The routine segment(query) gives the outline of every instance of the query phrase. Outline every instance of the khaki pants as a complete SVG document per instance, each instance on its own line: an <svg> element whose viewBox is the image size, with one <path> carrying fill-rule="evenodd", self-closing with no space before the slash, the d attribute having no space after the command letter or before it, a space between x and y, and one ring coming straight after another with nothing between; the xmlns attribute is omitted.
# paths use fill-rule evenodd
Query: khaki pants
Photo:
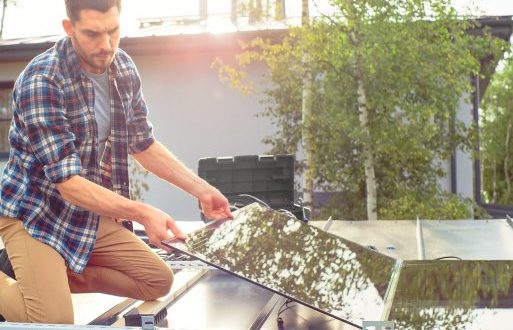
<svg viewBox="0 0 513 330"><path fill-rule="evenodd" d="M74 319L71 293L83 293L98 292L144 300L153 300L163 296L169 292L173 278L173 274L165 262L152 251L145 243L112 219L104 218L100 221L96 242L89 262L81 274L77 274L68 269L63 258L52 248L31 237L24 228L21 221L10 218L0 217L0 233L16 276L16 281L0 271L0 313L7 321L18 322L61 323L73 323Z"/></svg>

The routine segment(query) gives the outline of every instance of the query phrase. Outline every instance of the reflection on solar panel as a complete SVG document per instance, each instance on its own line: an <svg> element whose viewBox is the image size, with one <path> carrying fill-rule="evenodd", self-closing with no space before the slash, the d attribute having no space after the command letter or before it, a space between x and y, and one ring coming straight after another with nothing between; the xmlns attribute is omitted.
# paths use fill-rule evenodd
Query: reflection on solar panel
<svg viewBox="0 0 513 330"><path fill-rule="evenodd" d="M361 326L362 320L380 320L389 287L396 263L394 259L313 227L279 212L263 208L255 203L238 211L234 219L214 223L202 229L189 234L185 242L173 241L163 242L170 246L215 266L352 325Z"/></svg>
<svg viewBox="0 0 513 330"><path fill-rule="evenodd" d="M359 328L364 320L393 320L396 329L404 330L417 329L479 329L486 330L509 329L513 323L513 260L448 260L398 261L289 217L284 214L253 204L238 211L234 220L214 223L189 235L185 242L171 241L163 243L210 264Z"/></svg>
<svg viewBox="0 0 513 330"><path fill-rule="evenodd" d="M395 322L395 329L509 329L513 323L513 261L505 260L488 261L470 260L431 260L427 261L405 261L402 266L389 318Z"/></svg>

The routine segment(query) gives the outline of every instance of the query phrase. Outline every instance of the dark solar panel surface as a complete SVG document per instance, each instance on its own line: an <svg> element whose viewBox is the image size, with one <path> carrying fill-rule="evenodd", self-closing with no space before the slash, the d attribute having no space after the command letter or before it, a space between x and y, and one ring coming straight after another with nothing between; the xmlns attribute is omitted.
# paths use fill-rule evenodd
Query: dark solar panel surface
<svg viewBox="0 0 513 330"><path fill-rule="evenodd" d="M226 271L348 323L361 326L362 320L380 320L383 309L386 295L396 262L391 258L329 233L279 212L263 208L257 204L253 204L238 211L234 219L215 223L190 234L185 242L171 241L166 244Z"/></svg>

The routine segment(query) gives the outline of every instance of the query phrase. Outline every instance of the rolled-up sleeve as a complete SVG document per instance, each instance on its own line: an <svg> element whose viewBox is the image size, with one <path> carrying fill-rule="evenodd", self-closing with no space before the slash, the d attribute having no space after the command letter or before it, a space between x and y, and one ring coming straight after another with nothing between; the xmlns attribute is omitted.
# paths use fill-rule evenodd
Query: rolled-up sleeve
<svg viewBox="0 0 513 330"><path fill-rule="evenodd" d="M153 134L153 126L148 118L148 109L142 93L140 78L134 66L134 75L132 79L132 100L131 109L127 124L128 132L128 145L130 154L137 154L147 149L155 140Z"/></svg>
<svg viewBox="0 0 513 330"><path fill-rule="evenodd" d="M63 91L50 77L39 75L33 75L18 88L19 95L17 105L17 109L20 113L33 154L43 166L46 177L53 183L60 183L81 172L81 161L74 143L76 139L70 128L69 122L66 116Z"/></svg>

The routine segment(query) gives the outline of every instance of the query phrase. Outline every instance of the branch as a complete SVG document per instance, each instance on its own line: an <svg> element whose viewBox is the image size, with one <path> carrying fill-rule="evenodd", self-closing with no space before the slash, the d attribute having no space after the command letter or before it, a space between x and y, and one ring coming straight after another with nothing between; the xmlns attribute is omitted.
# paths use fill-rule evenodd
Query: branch
<svg viewBox="0 0 513 330"><path fill-rule="evenodd" d="M339 30L344 33L349 33L349 29L348 29L344 26L340 24L330 16L325 14L320 11L316 0L313 0L313 2L315 6L317 9L317 11L321 16L322 17L326 19L332 24L339 27L338 28Z"/></svg>

